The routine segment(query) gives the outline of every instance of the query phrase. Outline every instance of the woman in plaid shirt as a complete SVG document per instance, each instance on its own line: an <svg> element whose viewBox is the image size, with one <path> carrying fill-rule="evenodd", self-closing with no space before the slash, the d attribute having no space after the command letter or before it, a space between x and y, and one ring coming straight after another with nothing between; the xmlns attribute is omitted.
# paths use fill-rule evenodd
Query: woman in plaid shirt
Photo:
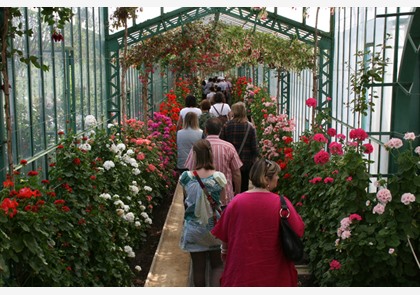
<svg viewBox="0 0 420 295"><path fill-rule="evenodd" d="M238 102L232 105L231 110L233 114L233 118L226 123L222 129L220 136L220 138L233 144L236 149L243 164L241 168L241 177L242 181L241 186L241 192L247 191L249 183L249 172L253 164L256 160L259 154L259 148L255 128L248 120L245 105L243 102ZM244 141L242 150L239 149ZM249 128L247 136L247 128Z"/></svg>

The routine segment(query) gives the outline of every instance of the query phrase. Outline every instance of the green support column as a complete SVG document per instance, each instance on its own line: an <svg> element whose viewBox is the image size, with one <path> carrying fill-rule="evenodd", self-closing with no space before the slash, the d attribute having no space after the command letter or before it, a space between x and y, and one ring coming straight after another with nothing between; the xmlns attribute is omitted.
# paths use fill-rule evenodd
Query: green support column
<svg viewBox="0 0 420 295"><path fill-rule="evenodd" d="M279 113L283 113L285 111L287 115L290 115L290 73L288 72L281 72L280 87L280 103L279 101L280 108Z"/></svg>
<svg viewBox="0 0 420 295"><path fill-rule="evenodd" d="M71 130L74 132L77 132L76 127L76 112L75 108L76 108L75 86L74 61L74 57L73 48L69 47L65 47L66 82L66 107L65 111L66 115L66 131Z"/></svg>
<svg viewBox="0 0 420 295"><path fill-rule="evenodd" d="M106 117L108 123L114 121L121 122L120 109L120 84L119 47L118 43L116 39L109 40L109 34L107 29L105 29L105 72L106 94ZM109 20L108 9L104 7L104 27L107 28L109 27Z"/></svg>
<svg viewBox="0 0 420 295"><path fill-rule="evenodd" d="M259 77L258 75L259 71L259 67L258 65L256 66L251 67L251 70L253 70L252 74L253 84L255 85L259 85Z"/></svg>
<svg viewBox="0 0 420 295"><path fill-rule="evenodd" d="M270 95L271 97L270 88L270 68L266 66L264 66L263 69L263 86L267 88L268 92Z"/></svg>
<svg viewBox="0 0 420 295"><path fill-rule="evenodd" d="M245 76L246 75L245 72L244 67L242 66L238 68L238 77Z"/></svg>
<svg viewBox="0 0 420 295"><path fill-rule="evenodd" d="M6 179L7 167L8 165L6 151L6 136L5 123L3 123L0 127L0 164L2 168L0 175L0 180L3 181ZM0 8L0 30L1 32L3 28L4 14L4 8ZM4 98L3 91L0 91L0 105L4 106ZM0 113L0 118L1 122L5 122L4 112L2 110ZM3 81L2 76L0 76L0 85L4 85Z"/></svg>
<svg viewBox="0 0 420 295"><path fill-rule="evenodd" d="M147 92L148 96L147 101L148 105L147 110L148 108L148 115L151 117L153 117L154 107L154 101L153 84L154 86L153 79L153 74L151 71L148 75L148 90Z"/></svg>
<svg viewBox="0 0 420 295"><path fill-rule="evenodd" d="M126 107L127 117L131 117L132 112L133 110L132 111L131 94L131 90L129 87L126 91Z"/></svg>
<svg viewBox="0 0 420 295"><path fill-rule="evenodd" d="M168 72L168 68L166 66L165 68L161 69L163 68L159 69L161 70L160 78L161 76L161 90L163 95L169 92Z"/></svg>
<svg viewBox="0 0 420 295"><path fill-rule="evenodd" d="M108 45L105 50L105 56L106 54L105 63L107 64L106 69L106 82L107 114L107 121L110 122L114 121L121 122L120 107L121 107L120 102L120 71L119 54L119 50L111 47L111 45Z"/></svg>
<svg viewBox="0 0 420 295"><path fill-rule="evenodd" d="M333 77L334 55L334 35L332 30L332 32L329 39L323 36L320 38L318 46L319 54L318 77L318 102L320 103L325 102L327 97L331 97L333 89ZM334 23L334 16L331 16L330 23ZM328 123L328 127L331 127L331 123ZM327 103L331 106L331 102ZM329 115L332 115L331 110Z"/></svg>
<svg viewBox="0 0 420 295"><path fill-rule="evenodd" d="M246 74L245 74L247 78L252 78L252 71L250 66L246 66L245 71L246 69ZM254 81L251 82L254 83Z"/></svg>
<svg viewBox="0 0 420 295"><path fill-rule="evenodd" d="M413 132L417 135L420 134L420 53L420 9L416 8L412 21L409 27L401 60L398 79L393 89L393 95L391 121L391 130L400 134L391 136L396 136L401 137L400 133ZM396 164L390 159L390 173L396 171ZM419 145L420 139L417 137L413 144L414 147Z"/></svg>

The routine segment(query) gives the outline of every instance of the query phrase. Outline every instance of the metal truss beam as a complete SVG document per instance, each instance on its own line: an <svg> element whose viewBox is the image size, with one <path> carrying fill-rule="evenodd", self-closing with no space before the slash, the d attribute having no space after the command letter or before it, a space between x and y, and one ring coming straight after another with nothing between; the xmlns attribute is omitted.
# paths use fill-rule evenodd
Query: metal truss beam
<svg viewBox="0 0 420 295"><path fill-rule="evenodd" d="M302 41L310 44L314 44L315 29L309 26L281 16L268 11L268 16L266 20L257 19L256 14L251 8L245 7L190 7L188 8L182 8L163 14L160 16L135 25L128 29L128 37L127 44L131 45L164 32L178 27L188 23L214 15L214 18L227 23L241 25L248 28L255 28L260 31L280 33L284 38L297 38ZM124 31L121 31L109 36L108 40L116 40L121 48L123 45ZM331 34L318 30L319 39L324 38L331 39Z"/></svg>
<svg viewBox="0 0 420 295"><path fill-rule="evenodd" d="M114 51L108 51L107 55L110 57L106 59L106 75L108 78L107 80L108 82L106 86L107 100L107 117L109 123L115 120L119 123L121 122L121 116L120 111L121 107L120 102L120 72L119 56L119 51L118 50Z"/></svg>
<svg viewBox="0 0 420 295"><path fill-rule="evenodd" d="M268 16L265 20L257 19L256 12L249 7L185 7L166 13L162 13L160 16L135 25L128 29L128 38L127 42L128 46L135 44L152 37L184 25L201 19L204 23L213 20L223 22L228 24L241 26L247 29L270 33L277 33L279 38L296 38L301 41L311 45L315 45L315 28L279 15L276 13L268 12ZM332 64L333 34L318 30L318 42L320 47L319 88L320 96L330 96L332 89ZM118 60L118 50L123 47L124 31L121 31L114 34L105 36L110 52L114 52L113 59ZM281 105L284 110L289 109L289 74L282 74L282 91ZM119 107L119 96L118 89L113 89L117 86L116 83L110 83L110 89L113 90L108 97L110 103L113 108ZM256 76L249 67L238 69L238 74L246 77ZM153 88L149 83L148 88L148 109L153 110ZM112 67L111 72L115 71L116 76L119 70L109 63Z"/></svg>
<svg viewBox="0 0 420 295"><path fill-rule="evenodd" d="M280 77L280 90L281 88L280 95L280 100L279 104L280 106L279 113L283 113L284 110L288 115L290 112L290 73L288 72L281 72Z"/></svg>

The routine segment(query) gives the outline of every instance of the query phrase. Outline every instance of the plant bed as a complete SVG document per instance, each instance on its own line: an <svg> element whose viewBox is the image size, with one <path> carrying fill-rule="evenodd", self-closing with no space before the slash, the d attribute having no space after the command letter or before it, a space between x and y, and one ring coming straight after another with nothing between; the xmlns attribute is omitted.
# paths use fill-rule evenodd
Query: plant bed
<svg viewBox="0 0 420 295"><path fill-rule="evenodd" d="M135 275L133 282L133 286L138 287L143 287L147 279L148 274L153 261L155 253L159 243L162 232L163 227L165 223L167 215L173 199L173 193L163 198L160 204L154 208L153 215L153 222L149 231L148 236L146 241L137 252L136 255L131 264L131 267ZM142 269L140 272L134 269L136 265L140 265Z"/></svg>

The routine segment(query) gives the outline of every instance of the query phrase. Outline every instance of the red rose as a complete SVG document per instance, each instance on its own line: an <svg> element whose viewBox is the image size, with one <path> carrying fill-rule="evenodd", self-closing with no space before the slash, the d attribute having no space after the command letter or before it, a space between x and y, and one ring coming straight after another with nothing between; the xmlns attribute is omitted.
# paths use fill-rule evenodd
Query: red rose
<svg viewBox="0 0 420 295"><path fill-rule="evenodd" d="M36 171L29 171L28 174L28 176L37 176L38 174L38 172Z"/></svg>

